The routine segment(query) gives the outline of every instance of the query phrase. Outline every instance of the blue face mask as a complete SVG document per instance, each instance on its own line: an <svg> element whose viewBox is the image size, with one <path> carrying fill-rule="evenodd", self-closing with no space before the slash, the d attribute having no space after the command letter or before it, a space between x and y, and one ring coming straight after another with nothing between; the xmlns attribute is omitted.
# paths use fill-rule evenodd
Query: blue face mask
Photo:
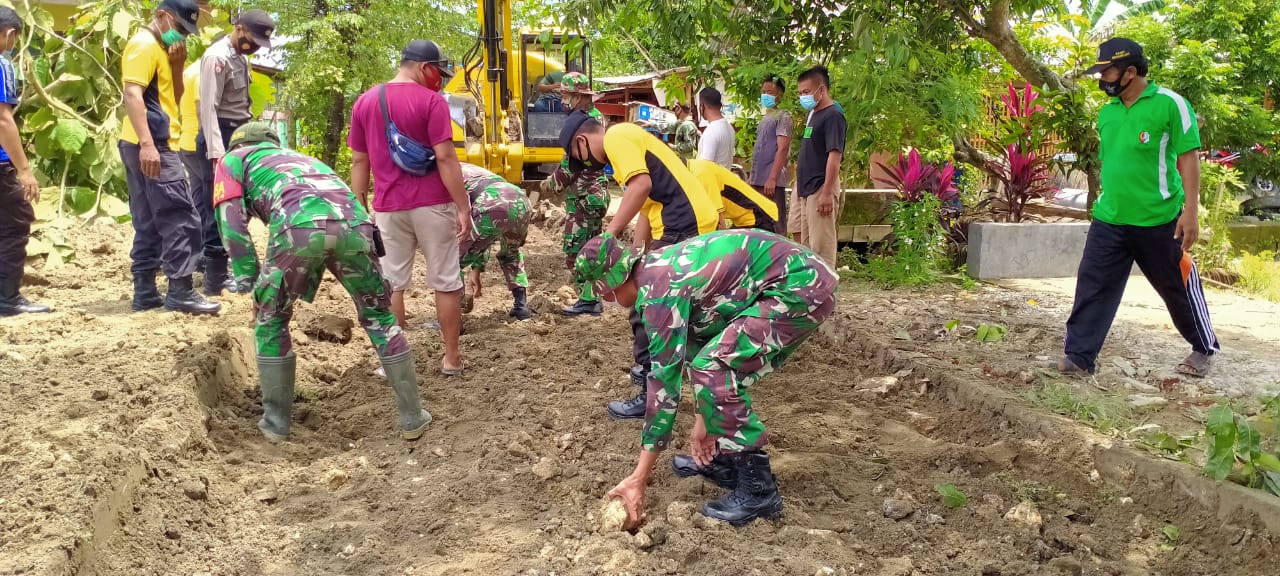
<svg viewBox="0 0 1280 576"><path fill-rule="evenodd" d="M773 109L777 104L777 99L775 96L768 94L760 94L760 102L763 107L767 109Z"/></svg>
<svg viewBox="0 0 1280 576"><path fill-rule="evenodd" d="M803 109L808 110L814 110L817 106L817 102L816 98L812 95L800 95L799 101Z"/></svg>

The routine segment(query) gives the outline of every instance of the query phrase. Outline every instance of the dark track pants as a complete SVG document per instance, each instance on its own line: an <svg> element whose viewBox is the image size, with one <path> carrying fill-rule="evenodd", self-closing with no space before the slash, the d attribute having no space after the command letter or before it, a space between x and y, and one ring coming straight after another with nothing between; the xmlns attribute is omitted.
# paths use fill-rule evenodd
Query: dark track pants
<svg viewBox="0 0 1280 576"><path fill-rule="evenodd" d="M1066 326L1065 356L1080 367L1093 372L1100 351L1118 310L1132 267L1135 262L1164 301L1177 330L1196 352L1209 355L1221 350L1211 325L1208 309L1196 267L1189 254L1182 251L1180 241L1174 239L1177 218L1167 224L1151 227L1114 225L1095 220L1090 227L1078 274L1074 305Z"/></svg>
<svg viewBox="0 0 1280 576"><path fill-rule="evenodd" d="M129 203L135 235L131 254L132 264L131 271L136 274L151 273L160 268L167 278L183 278L191 276L195 268L194 248L199 235L199 218L191 199L185 172L178 153L165 149L160 150L161 167L160 176L155 179L145 177L141 172L138 145L122 141L118 145L126 173L129 193Z"/></svg>
<svg viewBox="0 0 1280 576"><path fill-rule="evenodd" d="M35 219L33 208L26 199L25 192L18 179L16 170L9 161L0 162L0 299L16 297L24 274L26 251L32 223Z"/></svg>
<svg viewBox="0 0 1280 576"><path fill-rule="evenodd" d="M200 239L203 255L207 258L218 258L227 256L218 228L212 204L213 185L216 161L207 160L207 144L205 132L202 128L197 135L195 152L182 152L183 162L189 175L190 187L193 201L200 218ZM230 139L235 130L247 122L217 118L224 152L230 145Z"/></svg>

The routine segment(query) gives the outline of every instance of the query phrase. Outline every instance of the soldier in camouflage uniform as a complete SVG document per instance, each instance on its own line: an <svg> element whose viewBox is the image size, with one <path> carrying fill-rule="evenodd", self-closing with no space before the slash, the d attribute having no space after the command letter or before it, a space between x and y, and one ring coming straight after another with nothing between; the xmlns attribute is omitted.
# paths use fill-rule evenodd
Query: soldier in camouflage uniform
<svg viewBox="0 0 1280 576"><path fill-rule="evenodd" d="M506 181L498 175L478 166L462 163L462 174L465 188L470 198L472 225L469 237L460 244L460 267L464 272L463 311L468 313L473 309L474 299L480 295L480 276L488 259L490 246L496 241L500 245L496 257L513 297L513 306L508 315L526 321L532 314L527 304L526 295L528 284L521 247L525 244L531 214L528 198L522 189Z"/></svg>
<svg viewBox="0 0 1280 576"><path fill-rule="evenodd" d="M591 240L579 255L575 271L583 282L596 282L600 293L640 312L649 337L651 360L642 448L636 470L608 494L623 499L633 524L640 520L645 486L658 453L668 446L680 400L684 370L689 372L698 413L689 441L692 457L677 456L672 465L680 476L701 474L734 491L703 506L703 515L740 526L758 517L773 517L781 512L782 503L764 448L767 432L755 413L747 389L781 365L834 311L838 276L820 257L801 245L764 231L745 229L706 233L643 257L609 234Z"/></svg>
<svg viewBox="0 0 1280 576"><path fill-rule="evenodd" d="M272 126L256 122L243 125L232 134L229 151L216 166L213 199L219 228L231 261L232 272L239 294L252 290L256 315L255 340L264 414L257 426L270 441L286 440L290 427L296 368L289 327L296 300L312 301L327 268L355 300L359 319L378 354L395 395L402 437L412 441L422 436L432 416L420 407L414 362L407 340L390 310L389 294L375 253L375 229L367 212L332 169L315 159L283 147ZM265 263L260 267L248 226L250 217L266 222L269 240Z"/></svg>
<svg viewBox="0 0 1280 576"><path fill-rule="evenodd" d="M576 257L586 242L602 232L604 219L609 205L608 178L602 165L586 168L571 164L567 153L561 164L540 186L543 196L564 191L566 216L562 248L566 258L566 267L572 271ZM588 77L580 73L570 72L562 78L562 97L571 115L584 114L603 123L603 116L594 106ZM562 310L563 314L573 316L585 314L598 315L602 313L603 307L589 284L578 283L579 299L575 304ZM572 125L566 120L566 126Z"/></svg>

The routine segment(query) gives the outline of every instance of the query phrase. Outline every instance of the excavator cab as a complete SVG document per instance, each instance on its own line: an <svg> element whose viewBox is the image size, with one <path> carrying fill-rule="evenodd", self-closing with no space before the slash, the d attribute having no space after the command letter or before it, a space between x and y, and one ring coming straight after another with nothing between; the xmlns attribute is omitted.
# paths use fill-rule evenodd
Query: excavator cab
<svg viewBox="0 0 1280 576"><path fill-rule="evenodd" d="M589 45L581 36L560 30L515 30L511 20L511 0L480 0L476 9L481 30L473 47L460 59L462 71L445 86L453 122L453 138L460 158L493 171L514 184L545 179L564 159L557 137L566 117L557 87L559 77L568 71L578 71L590 76Z"/></svg>
<svg viewBox="0 0 1280 576"><path fill-rule="evenodd" d="M577 72L589 75L589 45L578 35L543 32L539 34L521 34L521 61L526 64L521 75L524 95L525 129L524 140L526 148L559 147L558 137L568 111L562 103L558 80L566 73ZM526 177L535 176L526 172Z"/></svg>

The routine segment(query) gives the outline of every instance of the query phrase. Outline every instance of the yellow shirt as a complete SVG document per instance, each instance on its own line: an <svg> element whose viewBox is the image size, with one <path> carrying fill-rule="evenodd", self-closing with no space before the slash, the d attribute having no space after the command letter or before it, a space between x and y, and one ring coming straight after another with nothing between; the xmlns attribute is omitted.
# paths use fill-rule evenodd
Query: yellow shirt
<svg viewBox="0 0 1280 576"><path fill-rule="evenodd" d="M122 77L125 84L135 84L145 88L143 97L151 140L160 148L167 146L169 150L176 150L180 131L178 107L174 97L174 88L167 50L149 29L143 27L126 43L122 56ZM139 138L127 116L122 121L121 141L139 144Z"/></svg>
<svg viewBox="0 0 1280 576"><path fill-rule="evenodd" d="M724 213L725 218L734 228L757 227L772 231L778 217L778 211L776 203L756 190L731 171L711 160L689 160L689 168L700 180L707 194L718 209Z"/></svg>
<svg viewBox="0 0 1280 576"><path fill-rule="evenodd" d="M193 152L197 150L197 137L199 130L197 99L201 66L200 62L196 61L188 66L183 72L184 92L179 104L180 112L180 127L181 133L179 141L179 150Z"/></svg>
<svg viewBox="0 0 1280 576"><path fill-rule="evenodd" d="M608 128L604 138L604 149L613 170L615 180L623 186L634 177L648 173L652 182L651 193L640 211L650 220L653 240L660 240L667 234L669 241L681 240L716 230L718 223L718 211L703 189L701 184L674 151L661 141L636 124L623 123Z"/></svg>

